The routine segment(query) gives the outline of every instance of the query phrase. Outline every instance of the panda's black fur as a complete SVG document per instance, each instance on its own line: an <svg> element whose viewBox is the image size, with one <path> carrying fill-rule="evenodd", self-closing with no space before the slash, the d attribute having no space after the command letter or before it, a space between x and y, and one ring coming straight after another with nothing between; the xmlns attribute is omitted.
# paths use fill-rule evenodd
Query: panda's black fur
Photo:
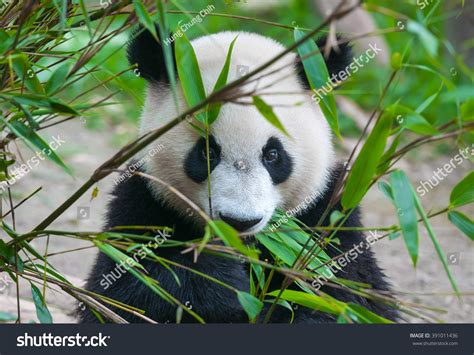
<svg viewBox="0 0 474 355"><path fill-rule="evenodd" d="M108 207L105 230L118 226L167 226L173 229L172 239L181 241L199 238L204 232L202 228L174 210L169 205L153 196L146 181L141 176L133 176L115 187ZM181 282L180 287L171 272L158 263L147 260L139 260L150 276L158 281L159 285L182 303L189 306L208 323L244 323L249 321L234 292L192 272L176 267L172 267ZM130 273L125 273L106 290L100 283L104 275L109 273L116 267L116 263L104 254L100 253L87 280L86 289L138 308L144 310L146 316L160 323L176 322L176 306L162 299ZM156 253L165 258L213 277L242 291L249 291L249 274L248 265L239 260L203 253L199 256L197 264L193 260L193 253L183 253L181 248L167 248L157 248ZM160 47L148 32L144 31L137 35L128 47L128 54L131 64L137 63L142 76L151 81L166 81L167 75L164 66L163 54ZM371 250L367 249L341 271L342 278L372 285L374 289L388 291L389 288ZM397 312L390 306L361 297L340 288L324 286L320 289L341 301L359 304L388 319L397 320ZM329 202L338 177L342 170L340 166L333 169L330 182L323 195L307 210L296 217L310 227L317 224ZM362 233L354 231L340 231L337 236L340 241L339 250L329 247L326 252L333 257L351 249L365 239ZM294 323L318 323L335 322L335 317L328 314L314 311L301 306L294 311ZM336 73L350 57L350 48L346 45L341 47L342 54L331 53L328 60L329 73ZM288 323L292 315L286 308L277 306L269 322L280 323ZM97 317L86 307L79 307L76 313L81 323L98 322ZM129 322L143 322L143 319L114 307L110 307ZM358 208L345 222L346 226L361 226ZM278 289L283 279L282 275L276 275L270 288ZM183 311L182 322L196 322L194 318ZM125 233L140 234L150 233L146 230L121 230ZM329 214L322 225L329 225ZM260 315L265 315L268 304ZM342 209L337 204L334 209Z"/></svg>

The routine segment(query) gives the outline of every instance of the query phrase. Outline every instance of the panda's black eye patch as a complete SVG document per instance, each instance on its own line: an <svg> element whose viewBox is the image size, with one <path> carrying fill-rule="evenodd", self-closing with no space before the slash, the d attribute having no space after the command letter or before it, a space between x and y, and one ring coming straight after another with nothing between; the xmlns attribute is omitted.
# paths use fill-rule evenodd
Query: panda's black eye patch
<svg viewBox="0 0 474 355"><path fill-rule="evenodd" d="M279 153L277 149L270 149L264 154L263 158L266 164L276 164L279 158Z"/></svg>
<svg viewBox="0 0 474 355"><path fill-rule="evenodd" d="M208 175L206 148L206 142L205 138L201 137L189 152L185 160L184 167L185 171L189 178L198 183L200 183L206 180ZM220 163L221 148L216 142L212 134L209 138L209 150L210 172Z"/></svg>
<svg viewBox="0 0 474 355"><path fill-rule="evenodd" d="M265 167L269 173L272 180L274 184L278 184L283 182L288 179L292 172L293 166L292 159L283 147L282 143L279 139L271 136L262 150L262 162Z"/></svg>
<svg viewBox="0 0 474 355"><path fill-rule="evenodd" d="M209 159L211 162L217 159L218 157L218 155L214 147L209 146ZM205 161L207 161L207 150L205 146L204 147L201 151L201 159Z"/></svg>

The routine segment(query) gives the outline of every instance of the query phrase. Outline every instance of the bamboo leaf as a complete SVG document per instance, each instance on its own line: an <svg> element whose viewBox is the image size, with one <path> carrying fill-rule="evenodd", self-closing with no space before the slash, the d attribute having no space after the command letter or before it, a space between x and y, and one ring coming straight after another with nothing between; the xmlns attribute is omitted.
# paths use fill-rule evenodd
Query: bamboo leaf
<svg viewBox="0 0 474 355"><path fill-rule="evenodd" d="M161 40L164 56L167 74L171 89L173 94L173 98L177 109L178 106L176 88L176 83L174 63L174 59L171 46L165 44L165 39L170 37L169 29L167 21L166 14L164 6L164 1L160 0L156 0L157 8L157 13L159 28L159 36Z"/></svg>
<svg viewBox="0 0 474 355"><path fill-rule="evenodd" d="M312 90L316 92L326 85L331 84L329 77L329 73L324 59L321 52L318 52L318 47L314 41L310 39L299 45L297 49L300 58L304 58L303 63L304 70L309 83ZM321 109L333 132L340 138L341 138L339 130L338 115L334 96L331 89L331 91L322 93L319 103ZM295 28L294 33L294 40L297 41L306 35L301 31Z"/></svg>
<svg viewBox="0 0 474 355"><path fill-rule="evenodd" d="M31 287L33 299L36 309L36 313L39 321L44 324L48 324L53 323L53 320L51 315L40 291L35 285L31 283Z"/></svg>
<svg viewBox="0 0 474 355"><path fill-rule="evenodd" d="M25 85L32 93L40 94L44 94L44 90L35 72L31 67L28 61L24 55L20 55L13 60L13 68L15 72L20 79Z"/></svg>
<svg viewBox="0 0 474 355"><path fill-rule="evenodd" d="M428 234L434 246L436 251L450 282L452 287L456 294L460 297L459 290L457 286L456 282L449 269L446 258L443 252L435 234L428 219L428 217L416 193L410 184L412 195L415 201L416 208L418 212L422 219Z"/></svg>
<svg viewBox="0 0 474 355"><path fill-rule="evenodd" d="M330 225L333 226L340 220L345 216L343 213L337 210L335 210L331 213L330 218Z"/></svg>
<svg viewBox="0 0 474 355"><path fill-rule="evenodd" d="M273 111L272 107L266 104L261 98L257 96L253 96L253 102L255 106L265 119L271 124L278 129L287 136L289 137L288 133L278 118Z"/></svg>
<svg viewBox="0 0 474 355"><path fill-rule="evenodd" d="M146 8L142 2L142 1L137 0L133 0L133 5L137 16L139 21L146 29L150 31L150 32L157 41L159 41L156 30L155 26L151 17Z"/></svg>
<svg viewBox="0 0 474 355"><path fill-rule="evenodd" d="M212 235L211 234L210 226L206 224L205 229L205 233L199 246L198 250L198 254L200 254L205 247L208 242L211 238Z"/></svg>
<svg viewBox="0 0 474 355"><path fill-rule="evenodd" d="M418 22L409 20L407 22L407 31L408 31L414 34L418 37L428 53L433 57L437 55L439 44L438 40L425 26Z"/></svg>
<svg viewBox="0 0 474 355"><path fill-rule="evenodd" d="M113 256L114 260L116 260L128 270L132 268L137 268L143 270L141 271L146 271L144 267L139 263L134 260L133 258L126 254L122 252L118 249L108 244L102 244L101 247L102 251L106 251L107 255L109 255Z"/></svg>
<svg viewBox="0 0 474 355"><path fill-rule="evenodd" d="M175 52L178 74L185 99L188 105L191 107L206 99L206 96L200 71L196 56L192 46L185 34L182 36L177 38L175 42ZM205 113L200 113L195 117L202 122L206 122L206 117Z"/></svg>
<svg viewBox="0 0 474 355"><path fill-rule="evenodd" d="M385 152L380 159L380 163L377 168L376 171L377 174L380 175L386 172L390 165L392 161L391 158L399 144L401 137L401 131L399 131L396 136L393 140L390 146Z"/></svg>
<svg viewBox="0 0 474 355"><path fill-rule="evenodd" d="M244 310L247 314L249 317L249 319L255 319L261 311L263 307L263 303L257 298L246 292L240 291L238 291L237 294L238 299Z"/></svg>
<svg viewBox="0 0 474 355"><path fill-rule="evenodd" d="M47 94L52 94L55 92L66 83L66 78L69 72L70 67L69 63L65 63L56 69L53 73L48 81L45 86L45 90Z"/></svg>
<svg viewBox="0 0 474 355"><path fill-rule="evenodd" d="M381 192L391 201L394 202L393 198L393 194L391 186L387 183L383 181L381 181L378 183L378 187Z"/></svg>
<svg viewBox="0 0 474 355"><path fill-rule="evenodd" d="M358 323L367 324L390 324L395 323L368 310L362 306L354 303L350 303L346 309L345 312L349 317Z"/></svg>
<svg viewBox="0 0 474 355"><path fill-rule="evenodd" d="M474 171L471 171L468 175L463 178L453 189L450 195L450 206L459 206L474 202Z"/></svg>
<svg viewBox="0 0 474 355"><path fill-rule="evenodd" d="M209 221L208 224L216 234L216 235L223 240L225 244L236 249L238 251L245 255L249 256L251 258L258 258L257 253L253 250L249 249L247 246L246 247L240 238L236 230L224 222L220 220L214 221Z"/></svg>
<svg viewBox="0 0 474 355"><path fill-rule="evenodd" d="M12 321L17 319L17 317L16 316L6 312L0 311L0 322L8 321Z"/></svg>
<svg viewBox="0 0 474 355"><path fill-rule="evenodd" d="M397 209L397 215L404 239L406 245L414 266L416 266L418 255L418 224L416 212L415 201L412 193L411 192L411 186L407 177L402 171L396 171L391 174L390 178L394 204Z"/></svg>
<svg viewBox="0 0 474 355"><path fill-rule="evenodd" d="M126 267L126 270L139 280L154 292L167 302L181 306L180 302L160 286L156 280L149 277L143 274L136 269L132 267ZM123 259L122 253L112 246L99 241L100 240L93 240L94 244L105 254L109 257L116 262L120 263ZM204 323L204 320L197 314L189 308L185 307L184 310L196 319L199 323Z"/></svg>
<svg viewBox="0 0 474 355"><path fill-rule="evenodd" d="M388 113L384 113L377 122L373 130L370 134L355 161L350 173L344 190L342 195L341 202L345 210L353 208L359 203L367 191L378 166L380 159L383 154L392 123L392 114Z"/></svg>
<svg viewBox="0 0 474 355"><path fill-rule="evenodd" d="M320 296L299 291L292 290L286 289L281 294L280 298L287 301L292 302L314 310L332 314L338 314L342 312L344 308L344 303L337 301L333 303L327 300ZM281 292L278 290L266 294L269 296L273 296L276 297Z"/></svg>
<svg viewBox="0 0 474 355"><path fill-rule="evenodd" d="M224 65L221 71L214 87L213 92L217 91L226 85L228 76L229 69L233 48L238 36L237 35L231 43L229 47ZM215 103L217 104L208 107L208 125L212 124L217 118L221 109L222 103Z"/></svg>
<svg viewBox="0 0 474 355"><path fill-rule="evenodd" d="M451 222L453 224L457 227L467 236L472 240L474 240L474 221L473 221L468 217L462 213L457 211L450 211L448 214L448 218Z"/></svg>
<svg viewBox="0 0 474 355"><path fill-rule="evenodd" d="M391 113L395 116L399 117L400 126L419 134L426 135L434 135L439 134L439 131L435 128L419 113L405 106L399 104L395 104L387 108L386 111Z"/></svg>
<svg viewBox="0 0 474 355"><path fill-rule="evenodd" d="M24 269L24 265L22 260L19 255L19 254L14 253L16 252L2 240L0 240L0 256L7 260L10 265L14 265L18 270L19 272L23 272ZM15 274L10 274L7 269L8 273L15 278Z"/></svg>
<svg viewBox="0 0 474 355"><path fill-rule="evenodd" d="M29 127L18 121L8 122L2 117L0 115L0 120L2 120L13 133L18 137L24 140L25 142L33 152L37 153L35 148L37 148L52 161L62 168L66 172L71 175L73 175L71 170L64 163L61 159L49 145L34 131Z"/></svg>
<svg viewBox="0 0 474 355"><path fill-rule="evenodd" d="M442 89L444 85L442 84L441 84L437 92L429 97L421 104L419 106L415 111L417 112L415 113L421 114L425 109L431 105L433 101L437 98Z"/></svg>
<svg viewBox="0 0 474 355"><path fill-rule="evenodd" d="M468 99L467 101L462 104L460 108L461 110L461 116L462 120L466 122L470 122L474 121L474 99Z"/></svg>
<svg viewBox="0 0 474 355"><path fill-rule="evenodd" d="M29 105L31 106L48 108L50 110L47 112L43 112L43 114L52 113L59 113L57 114L65 113L65 114L78 116L80 113L70 106L57 99L50 98L42 95L28 94L5 94L0 96L1 97L7 100L12 100L18 104L23 105Z"/></svg>

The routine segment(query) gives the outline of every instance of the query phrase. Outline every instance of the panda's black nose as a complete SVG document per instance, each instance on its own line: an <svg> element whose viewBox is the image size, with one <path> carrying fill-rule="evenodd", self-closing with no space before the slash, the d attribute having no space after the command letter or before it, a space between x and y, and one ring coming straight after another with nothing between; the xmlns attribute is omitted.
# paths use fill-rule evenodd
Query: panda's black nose
<svg viewBox="0 0 474 355"><path fill-rule="evenodd" d="M224 215L222 213L218 213L223 221L230 225L238 231L242 232L249 229L258 223L263 219L261 218L254 219L248 220L236 219L236 218Z"/></svg>

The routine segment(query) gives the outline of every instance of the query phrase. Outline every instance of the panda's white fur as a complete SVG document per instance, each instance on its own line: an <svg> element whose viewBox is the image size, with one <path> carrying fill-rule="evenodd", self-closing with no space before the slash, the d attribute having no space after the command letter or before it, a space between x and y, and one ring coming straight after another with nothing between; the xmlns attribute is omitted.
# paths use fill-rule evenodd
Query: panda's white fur
<svg viewBox="0 0 474 355"><path fill-rule="evenodd" d="M258 75L259 79L243 85L241 92L255 91L274 111L288 132L290 138L266 121L254 106L231 103L223 105L217 120L211 127L210 132L221 147L221 162L211 173L211 188L213 217L217 219L220 213L242 220L261 218L263 219L248 232L260 231L268 222L276 208L285 210L308 206L308 201L313 201L324 191L334 156L330 129L318 105L314 103L299 81L295 68L296 54L290 53ZM271 39L256 34L244 32L221 32L196 39L191 42L197 57L206 93L211 93L225 61L228 49L233 39L238 36L232 53L228 82L237 79L237 65L247 66L253 70L284 50L281 44ZM162 144L158 152L145 165L146 172L163 180L176 188L209 214L207 182L196 183L187 176L183 168L187 154L199 138L199 134L186 122L182 122L154 142L150 149ZM141 135L165 124L177 115L175 103L169 86L161 83L152 83L148 86L146 100L141 119ZM293 169L289 178L281 184L273 184L269 174L261 162L262 148L272 135L280 140L293 161ZM149 181L155 195L168 203L182 213L189 210L188 205L166 187L154 181ZM178 110L183 113L187 107L182 92L178 89ZM238 161L246 169L239 170L233 164ZM269 76L265 74L281 68ZM249 97L240 101L250 102Z"/></svg>

